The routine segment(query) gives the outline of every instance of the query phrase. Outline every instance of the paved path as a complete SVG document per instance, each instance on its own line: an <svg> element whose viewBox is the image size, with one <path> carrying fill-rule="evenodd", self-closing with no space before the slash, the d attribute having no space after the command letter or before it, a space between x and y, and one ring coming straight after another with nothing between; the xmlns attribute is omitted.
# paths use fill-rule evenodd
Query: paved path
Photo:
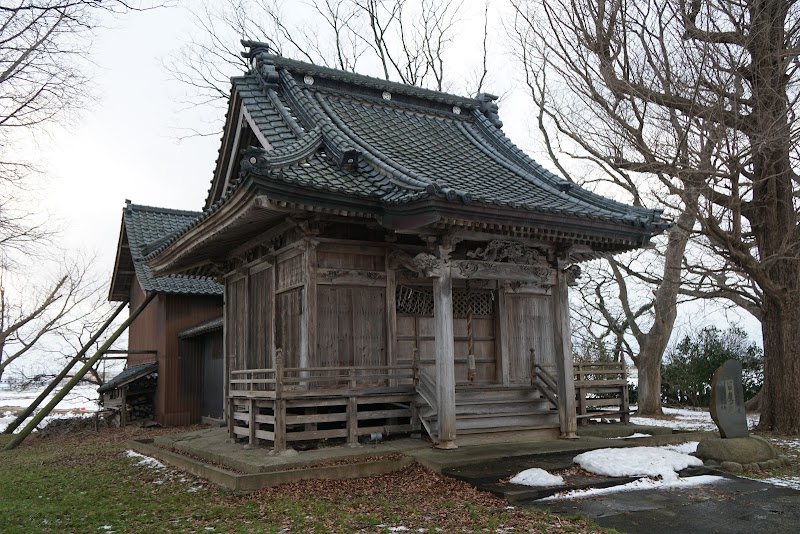
<svg viewBox="0 0 800 534"><path fill-rule="evenodd" d="M718 533L730 534L735 533L758 534L775 533L788 534L800 532L800 491L736 477L726 477L723 482L693 488L646 490L611 494L581 499L538 502L532 505L560 514L581 514L589 517L602 526L633 534Z"/></svg>

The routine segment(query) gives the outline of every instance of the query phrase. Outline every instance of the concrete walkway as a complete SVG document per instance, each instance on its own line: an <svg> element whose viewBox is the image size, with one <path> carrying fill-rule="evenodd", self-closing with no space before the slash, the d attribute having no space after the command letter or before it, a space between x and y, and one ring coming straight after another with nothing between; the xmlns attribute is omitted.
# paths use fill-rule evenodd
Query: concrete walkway
<svg viewBox="0 0 800 534"><path fill-rule="evenodd" d="M430 443L420 439L404 438L385 440L375 443L366 443L357 447L338 446L322 447L307 451L288 450L278 453L266 448L250 448L240 443L229 442L226 428L214 427L192 432L167 435L156 438L154 444L160 448L189 455L214 464L250 474L300 468L349 458L386 455L401 453L410 456L419 463L436 472L462 465L472 465L504 458L543 454L564 451L580 451L598 448L631 446L634 440L640 444L657 445L687 441L689 436L700 439L713 433L672 434L670 430L658 427L639 427L631 425L602 425L603 429L588 427L576 440L544 439L541 433L531 432L527 441L525 433L510 433L506 436L496 434L470 439L471 445L462 446L454 450L441 450L433 448ZM629 435L635 432L654 434L652 437L627 440L606 438L621 435Z"/></svg>
<svg viewBox="0 0 800 534"><path fill-rule="evenodd" d="M539 502L531 505L559 514L580 514L589 517L602 526L631 534L719 533L724 534L786 534L800 531L800 491L722 474L725 478L721 483L682 489L663 489L616 493L581 499Z"/></svg>

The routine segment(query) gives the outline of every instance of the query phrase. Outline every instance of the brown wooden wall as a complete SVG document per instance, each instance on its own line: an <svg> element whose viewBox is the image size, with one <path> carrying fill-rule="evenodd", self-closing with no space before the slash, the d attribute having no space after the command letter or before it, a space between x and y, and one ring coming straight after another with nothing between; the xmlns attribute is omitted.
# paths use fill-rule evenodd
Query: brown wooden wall
<svg viewBox="0 0 800 534"><path fill-rule="evenodd" d="M156 350L157 354L139 355L131 354L128 359L129 366L156 360L159 365L159 378L155 401L156 421L165 426L172 426L192 424L200 420L200 396L199 389L201 362L190 354L184 356L180 353L177 333L182 330L216 318L222 315L222 301L221 297L159 294L130 326L128 344L129 350ZM144 294L137 282L131 289L131 307L135 308L144 298Z"/></svg>
<svg viewBox="0 0 800 534"><path fill-rule="evenodd" d="M128 350L133 351L140 350L157 351L156 354L130 354L127 360L128 366L132 366L157 361L157 355L165 351L165 342L164 329L165 325L164 310L164 295L157 295L129 327L128 334ZM131 288L130 299L130 307L131 311L137 308L144 299L145 295L138 282L135 278Z"/></svg>
<svg viewBox="0 0 800 534"><path fill-rule="evenodd" d="M431 284L419 279L395 281L396 273L388 267L387 247L365 243L354 244L341 241L302 239L285 247L267 259L252 261L227 277L226 348L228 368L236 370L274 367L273 354L275 348L282 348L286 367L327 367L411 364L414 349L418 348L421 363L432 375L435 367L433 311L414 315L397 308L396 291L415 289L431 293ZM535 350L536 363L555 369L551 296L544 289L511 287L492 281L482 281L469 292L463 279L454 285L454 332L457 383L468 382L468 333L465 309L468 302L474 311L472 322L477 384L530 384L531 348Z"/></svg>

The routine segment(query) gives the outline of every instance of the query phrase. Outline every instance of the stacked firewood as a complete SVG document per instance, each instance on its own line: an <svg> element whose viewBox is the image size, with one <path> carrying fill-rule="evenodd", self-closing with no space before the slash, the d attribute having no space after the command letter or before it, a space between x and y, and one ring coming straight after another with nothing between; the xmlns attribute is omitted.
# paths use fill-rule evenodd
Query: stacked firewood
<svg viewBox="0 0 800 534"><path fill-rule="evenodd" d="M154 413L154 408L151 395L142 395L131 399L126 405L129 420L149 419L153 417Z"/></svg>

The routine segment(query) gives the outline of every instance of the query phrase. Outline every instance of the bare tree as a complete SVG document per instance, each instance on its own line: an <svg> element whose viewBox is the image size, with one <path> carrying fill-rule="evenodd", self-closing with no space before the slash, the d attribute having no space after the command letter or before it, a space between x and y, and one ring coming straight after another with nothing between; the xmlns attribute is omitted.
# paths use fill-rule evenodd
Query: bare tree
<svg viewBox="0 0 800 534"><path fill-rule="evenodd" d="M19 285L13 290L5 285L10 274L3 270L0 285L0 379L11 364L20 362L24 357L36 354L46 356L53 342L57 343L86 320L95 316L103 286L91 277L89 270L92 261L67 264L53 282L39 286L35 284Z"/></svg>
<svg viewBox="0 0 800 534"><path fill-rule="evenodd" d="M456 70L447 58L460 26L465 9L463 0L311 0L306 3L295 3L288 12L279 0L223 0L219 2L204 2L192 12L198 32L164 65L173 78L189 89L183 103L189 106L218 102L223 105L227 100L231 77L249 69L241 53L240 39L265 42L278 55L351 72L372 73L385 79L446 91L459 76L466 76L470 66L460 65ZM488 23L488 2L483 12L483 58L476 57L478 75L470 82L471 90L481 89L486 82L489 32ZM206 131L196 128L188 130L190 135L218 135L218 130Z"/></svg>
<svg viewBox="0 0 800 534"><path fill-rule="evenodd" d="M25 247L50 235L53 230L31 215L29 210L18 198L31 187L31 180L37 170L33 163L20 159L18 145L22 138L55 122L70 119L87 104L90 93L86 90L89 82L86 71L93 32L101 22L103 16L150 9L171 3L152 0L20 0L0 4L0 253Z"/></svg>
<svg viewBox="0 0 800 534"><path fill-rule="evenodd" d="M517 5L542 46L535 49L557 83L569 88L570 117L561 112L551 114L559 129L596 162L615 172L647 173L684 200L689 193L698 193L696 216L704 235L724 259L756 284L760 293L765 357L765 395L760 428L790 434L800 433L800 344L797 339L800 323L800 242L798 233L797 174L797 94L800 15L795 1L649 0L644 2L559 0ZM529 16L535 8L542 17Z"/></svg>

